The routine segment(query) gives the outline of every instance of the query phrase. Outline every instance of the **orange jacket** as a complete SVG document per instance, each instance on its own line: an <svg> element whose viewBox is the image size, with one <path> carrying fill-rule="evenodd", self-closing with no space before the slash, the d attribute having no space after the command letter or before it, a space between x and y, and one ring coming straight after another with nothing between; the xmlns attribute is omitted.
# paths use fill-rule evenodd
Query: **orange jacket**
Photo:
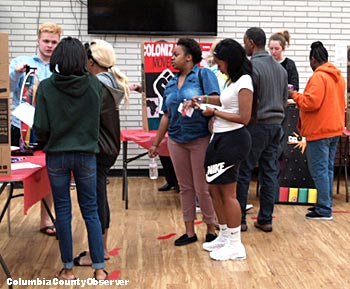
<svg viewBox="0 0 350 289"><path fill-rule="evenodd" d="M306 137L307 142L341 135L345 125L345 82L340 70L336 68L333 64L327 62L317 68L314 73L308 81L303 94L295 92L291 95L299 108L300 112L298 127L302 136Z"/></svg>

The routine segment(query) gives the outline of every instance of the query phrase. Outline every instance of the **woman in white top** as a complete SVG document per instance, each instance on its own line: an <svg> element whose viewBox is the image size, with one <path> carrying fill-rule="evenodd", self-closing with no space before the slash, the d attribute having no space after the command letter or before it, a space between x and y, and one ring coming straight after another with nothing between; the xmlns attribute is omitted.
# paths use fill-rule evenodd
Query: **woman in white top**
<svg viewBox="0 0 350 289"><path fill-rule="evenodd" d="M247 156L251 146L251 137L245 126L251 119L253 103L253 95L252 66L242 46L233 39L224 39L215 47L214 54L215 60L221 72L227 75L228 79L226 86L221 95L199 96L193 98L191 105L200 106L205 116L214 116L213 134L207 149L205 162L206 178L220 226L219 236L213 241L204 243L203 248L210 252L210 258L217 260L245 260L246 252L240 236L241 214L240 205L236 198L236 186L239 166L242 160Z"/></svg>

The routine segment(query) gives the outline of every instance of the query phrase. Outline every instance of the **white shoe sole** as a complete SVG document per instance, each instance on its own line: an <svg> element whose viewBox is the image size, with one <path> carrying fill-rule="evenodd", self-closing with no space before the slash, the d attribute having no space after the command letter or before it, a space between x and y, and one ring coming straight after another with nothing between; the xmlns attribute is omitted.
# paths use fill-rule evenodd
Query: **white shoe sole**
<svg viewBox="0 0 350 289"><path fill-rule="evenodd" d="M212 252L221 248L224 247L225 243L219 244L217 246L213 247L206 247L205 244L207 243L204 243L203 246L202 246L205 251Z"/></svg>
<svg viewBox="0 0 350 289"><path fill-rule="evenodd" d="M220 261L225 261L229 260L238 261L242 261L246 259L246 255L242 256L234 256L222 257L218 257L211 253L215 253L215 251L214 251L210 253L210 257L215 260Z"/></svg>
<svg viewBox="0 0 350 289"><path fill-rule="evenodd" d="M221 248L221 249L210 252L210 257L215 260L220 261L232 260L237 261L241 261L246 259L246 251L243 245L241 243L241 248L239 251L236 247L231 253L221 252L220 251L220 250L224 252L225 248ZM231 251L233 247L227 246L230 247L225 249L228 250L226 249L230 250L231 247Z"/></svg>

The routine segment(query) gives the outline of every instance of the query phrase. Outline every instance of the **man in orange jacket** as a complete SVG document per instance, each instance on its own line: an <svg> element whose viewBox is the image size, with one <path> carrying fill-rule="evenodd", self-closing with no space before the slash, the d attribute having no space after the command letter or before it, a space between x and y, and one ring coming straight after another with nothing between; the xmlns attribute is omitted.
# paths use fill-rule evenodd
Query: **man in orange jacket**
<svg viewBox="0 0 350 289"><path fill-rule="evenodd" d="M307 142L306 154L310 173L313 179L318 192L317 201L314 207L309 208L305 218L319 220L332 220L332 201L334 170L334 162L338 140L341 135L345 125L345 81L341 74L341 71L328 61L328 52L321 42L317 41L312 44L309 59L311 67L314 73L309 80L302 95L296 91L290 93L290 95L296 103L300 110L300 114L298 128L300 129L301 135L305 137Z"/></svg>

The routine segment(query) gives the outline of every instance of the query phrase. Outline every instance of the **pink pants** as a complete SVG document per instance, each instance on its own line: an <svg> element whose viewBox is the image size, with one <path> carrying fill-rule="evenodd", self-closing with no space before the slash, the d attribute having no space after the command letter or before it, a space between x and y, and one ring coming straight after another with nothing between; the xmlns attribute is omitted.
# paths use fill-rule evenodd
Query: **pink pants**
<svg viewBox="0 0 350 289"><path fill-rule="evenodd" d="M168 147L178 181L180 189L181 202L183 211L184 222L196 220L196 195L198 198L203 216L203 221L207 224L216 224L216 217L211 198L208 191L208 184L206 183L204 163L206 150L210 136L202 138L186 143L179 143L174 141L169 138L168 141Z"/></svg>

